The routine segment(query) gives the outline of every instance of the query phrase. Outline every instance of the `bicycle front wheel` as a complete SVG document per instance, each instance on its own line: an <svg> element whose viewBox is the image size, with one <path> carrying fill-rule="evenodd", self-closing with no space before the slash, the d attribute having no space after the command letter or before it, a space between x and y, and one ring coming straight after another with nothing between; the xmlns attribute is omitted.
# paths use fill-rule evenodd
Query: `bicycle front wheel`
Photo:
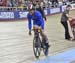
<svg viewBox="0 0 75 63"><path fill-rule="evenodd" d="M33 49L35 57L38 59L40 55L41 51L41 41L39 37L38 38L34 37L33 42Z"/></svg>

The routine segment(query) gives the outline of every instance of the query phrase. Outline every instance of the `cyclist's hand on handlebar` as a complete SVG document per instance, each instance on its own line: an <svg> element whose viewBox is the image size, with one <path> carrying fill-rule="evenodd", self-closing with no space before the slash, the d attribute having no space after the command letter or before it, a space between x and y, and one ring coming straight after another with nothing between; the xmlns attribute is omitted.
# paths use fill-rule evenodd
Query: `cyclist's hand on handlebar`
<svg viewBox="0 0 75 63"><path fill-rule="evenodd" d="M29 35L32 35L31 30L29 30Z"/></svg>

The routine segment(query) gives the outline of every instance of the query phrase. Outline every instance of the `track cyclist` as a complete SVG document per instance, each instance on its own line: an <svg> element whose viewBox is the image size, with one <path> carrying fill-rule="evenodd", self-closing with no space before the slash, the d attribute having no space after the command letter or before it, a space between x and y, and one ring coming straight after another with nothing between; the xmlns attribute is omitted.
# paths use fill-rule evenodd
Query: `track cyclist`
<svg viewBox="0 0 75 63"><path fill-rule="evenodd" d="M36 9L32 7L28 9L29 13L27 14L28 24L29 31L29 35L33 35L31 34L32 24L32 19L33 21L33 29L40 29L41 33L40 34L43 40L45 40L45 44L47 48L47 50L44 52L47 53L48 51L49 45L50 47L48 40L48 39L45 33L44 32L44 20L40 12L36 10L34 10Z"/></svg>

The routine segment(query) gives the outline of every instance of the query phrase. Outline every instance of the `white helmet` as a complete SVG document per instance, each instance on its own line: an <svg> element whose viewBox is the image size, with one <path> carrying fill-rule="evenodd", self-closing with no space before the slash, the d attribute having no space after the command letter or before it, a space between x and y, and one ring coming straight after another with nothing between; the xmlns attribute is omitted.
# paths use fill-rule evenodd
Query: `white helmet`
<svg viewBox="0 0 75 63"><path fill-rule="evenodd" d="M27 8L27 10L29 10L33 9L33 5L31 4L29 4Z"/></svg>

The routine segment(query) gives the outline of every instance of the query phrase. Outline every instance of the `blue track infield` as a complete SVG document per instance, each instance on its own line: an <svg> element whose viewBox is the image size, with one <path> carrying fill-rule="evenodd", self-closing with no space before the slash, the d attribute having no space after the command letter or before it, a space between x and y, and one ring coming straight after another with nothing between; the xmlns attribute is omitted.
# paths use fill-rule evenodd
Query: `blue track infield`
<svg viewBox="0 0 75 63"><path fill-rule="evenodd" d="M75 49L71 49L71 50L66 51L62 53L57 54L52 56L50 56L42 60L39 60L32 63L75 63Z"/></svg>

